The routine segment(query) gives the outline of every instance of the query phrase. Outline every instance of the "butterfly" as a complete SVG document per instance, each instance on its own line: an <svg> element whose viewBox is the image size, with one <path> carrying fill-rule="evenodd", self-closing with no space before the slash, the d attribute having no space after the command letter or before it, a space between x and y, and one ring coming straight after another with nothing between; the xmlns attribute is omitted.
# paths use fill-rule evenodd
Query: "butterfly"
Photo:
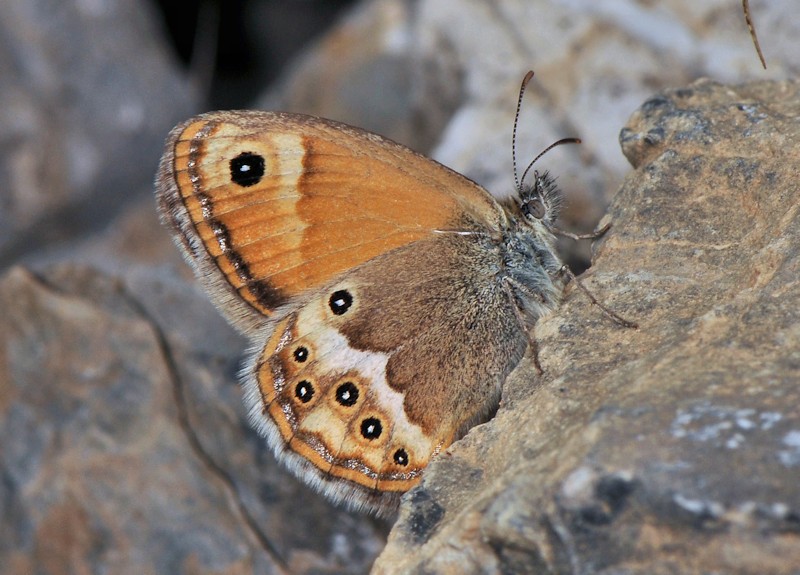
<svg viewBox="0 0 800 575"><path fill-rule="evenodd" d="M226 111L202 114L175 127L169 135L155 185L159 214L221 313L253 342L241 375L251 420L279 458L298 476L336 502L381 514L395 509L402 494L418 483L430 460L497 409L504 380L535 343L530 331L537 320L558 306L565 283L573 277L554 250L554 224L562 197L551 176L535 172L532 185L517 184L517 195L500 202L473 181L401 145L364 130L320 118L279 112Z"/></svg>

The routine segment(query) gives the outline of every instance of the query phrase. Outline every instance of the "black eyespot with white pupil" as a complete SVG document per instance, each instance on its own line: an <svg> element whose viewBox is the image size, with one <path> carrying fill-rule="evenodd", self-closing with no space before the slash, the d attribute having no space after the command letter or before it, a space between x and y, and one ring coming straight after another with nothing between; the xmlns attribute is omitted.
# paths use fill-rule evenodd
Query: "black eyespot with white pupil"
<svg viewBox="0 0 800 575"><path fill-rule="evenodd" d="M382 425L379 419L372 417L363 420L361 424L361 433L363 437L369 440L377 439L382 434Z"/></svg>
<svg viewBox="0 0 800 575"><path fill-rule="evenodd" d="M338 386L336 390L336 399L339 404L346 407L351 407L357 402L359 395L358 389L354 383L350 382L345 382Z"/></svg>
<svg viewBox="0 0 800 575"><path fill-rule="evenodd" d="M393 455L393 459L396 464L402 466L406 466L409 462L409 458L407 453L404 449L400 448L395 451Z"/></svg>
<svg viewBox="0 0 800 575"><path fill-rule="evenodd" d="M301 346L294 350L293 356L296 362L300 363L304 363L308 359L309 353L307 347Z"/></svg>
<svg viewBox="0 0 800 575"><path fill-rule="evenodd" d="M345 290L337 290L330 295L329 302L329 307L334 315L341 315L347 312L353 302L353 298L349 291Z"/></svg>
<svg viewBox="0 0 800 575"><path fill-rule="evenodd" d="M315 391L313 386L310 381L305 380L301 380L295 387L295 396L303 403L307 403L313 398Z"/></svg>
<svg viewBox="0 0 800 575"><path fill-rule="evenodd" d="M231 181L243 187L248 187L256 184L263 178L265 171L265 161L263 156L250 152L243 152L230 161L230 167Z"/></svg>

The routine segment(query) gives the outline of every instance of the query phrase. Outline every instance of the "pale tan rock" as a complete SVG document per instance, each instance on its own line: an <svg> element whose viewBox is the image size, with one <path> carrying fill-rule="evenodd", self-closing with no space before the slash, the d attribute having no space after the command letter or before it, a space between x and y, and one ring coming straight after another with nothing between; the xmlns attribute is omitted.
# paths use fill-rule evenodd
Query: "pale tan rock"
<svg viewBox="0 0 800 575"><path fill-rule="evenodd" d="M584 231L593 228L629 168L616 143L619 128L642 102L659 89L684 85L704 75L726 82L784 78L800 73L796 52L800 51L800 20L784 16L797 10L794 0L751 1L751 11L770 68L762 69L745 24L741 3L728 0L689 3L679 0L599 2L595 0L576 0L479 2L459 0L381 0L358 4L351 14L300 61L257 107L278 108L330 117L376 131L421 151L470 177L500 197L513 191L510 138L519 83L528 69L536 71L520 120L518 150L521 163L525 163L552 142L569 135L583 138L583 145L551 152L539 164L557 174L568 199L565 222Z"/></svg>
<svg viewBox="0 0 800 575"><path fill-rule="evenodd" d="M583 280L598 298L641 326L637 329L619 328L572 287L562 308L536 326L544 375L538 378L530 365L520 367L506 384L500 410L492 421L475 429L430 466L419 489L408 495L386 549L375 564L374 573L713 573L791 574L800 566L800 283L800 146L800 82L724 86L705 80L652 97L635 113L621 134L622 148L634 167L611 205L609 219L614 226L598 247L595 264Z"/></svg>

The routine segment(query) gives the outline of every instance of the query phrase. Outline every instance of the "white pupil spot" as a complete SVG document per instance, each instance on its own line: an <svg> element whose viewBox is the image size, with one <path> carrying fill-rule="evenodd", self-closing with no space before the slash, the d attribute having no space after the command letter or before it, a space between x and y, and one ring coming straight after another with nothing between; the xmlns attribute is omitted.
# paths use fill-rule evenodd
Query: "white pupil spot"
<svg viewBox="0 0 800 575"><path fill-rule="evenodd" d="M375 428L374 425L369 425L367 428L367 433L370 434L374 433Z"/></svg>
<svg viewBox="0 0 800 575"><path fill-rule="evenodd" d="M342 298L335 300L334 303L336 307L342 307L346 304L345 303L344 299L340 299Z"/></svg>
<svg viewBox="0 0 800 575"><path fill-rule="evenodd" d="M251 166L247 164L243 164L240 168L240 172L246 172L250 171L251 167Z"/></svg>
<svg viewBox="0 0 800 575"><path fill-rule="evenodd" d="M342 399L345 400L345 401L350 399L351 395L349 391L346 391L342 393Z"/></svg>

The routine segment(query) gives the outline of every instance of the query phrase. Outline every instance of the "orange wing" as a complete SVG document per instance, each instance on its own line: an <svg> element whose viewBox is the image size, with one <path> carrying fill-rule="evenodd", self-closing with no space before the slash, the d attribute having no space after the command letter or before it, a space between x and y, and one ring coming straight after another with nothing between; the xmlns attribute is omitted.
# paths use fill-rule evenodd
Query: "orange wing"
<svg viewBox="0 0 800 575"><path fill-rule="evenodd" d="M241 111L204 114L181 124L170 133L157 180L157 196L163 219L177 231L184 253L199 274L209 278L218 303L241 329L305 291L323 286L342 273L378 255L427 237L435 230L497 230L506 220L501 208L485 190L467 178L403 146L357 128L314 117L282 113Z"/></svg>

